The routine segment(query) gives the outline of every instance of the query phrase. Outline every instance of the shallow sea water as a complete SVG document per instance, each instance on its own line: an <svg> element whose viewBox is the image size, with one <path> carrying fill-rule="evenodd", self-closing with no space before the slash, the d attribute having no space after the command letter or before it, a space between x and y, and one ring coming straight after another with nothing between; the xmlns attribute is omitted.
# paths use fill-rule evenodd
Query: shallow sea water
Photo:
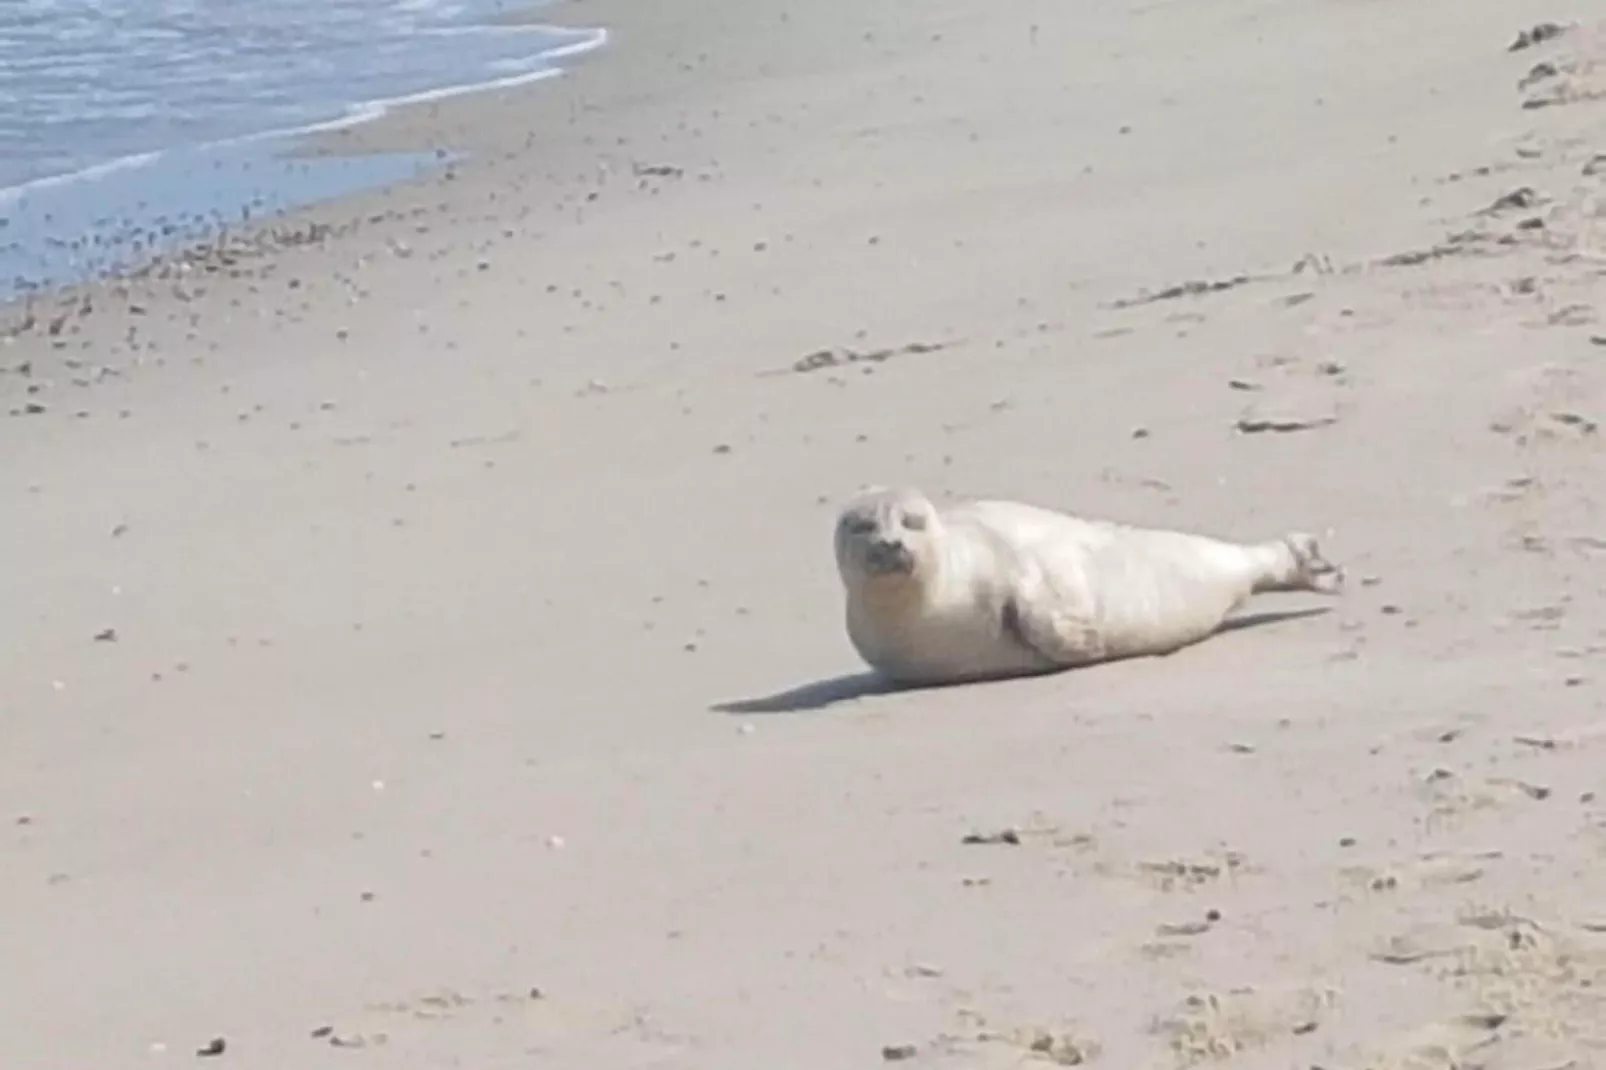
<svg viewBox="0 0 1606 1070"><path fill-rule="evenodd" d="M555 73L560 59L602 44L605 35L500 21L533 5L484 0L7 0L0 4L0 299L128 266L150 253L153 233L159 245L172 245L226 225L407 178L439 162L434 155L325 159L287 158L297 132L370 119L392 104L489 85L537 79Z"/></svg>

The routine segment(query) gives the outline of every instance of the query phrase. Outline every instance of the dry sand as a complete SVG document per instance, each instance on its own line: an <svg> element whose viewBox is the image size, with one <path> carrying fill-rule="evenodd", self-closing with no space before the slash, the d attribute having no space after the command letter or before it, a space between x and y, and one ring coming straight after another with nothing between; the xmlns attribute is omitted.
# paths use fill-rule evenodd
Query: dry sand
<svg viewBox="0 0 1606 1070"><path fill-rule="evenodd" d="M1232 1067L1592 1067L1606 1063L1606 711L1604 707L1606 326L1598 318L1606 244L1606 48L1582 1L1340 0L586 2L561 17L611 27L614 43L556 82L412 109L321 147L460 146L480 155L442 178L298 216L273 253L216 253L187 272L44 302L1 350L0 497L0 964L0 1064L30 1070L188 1065L216 1037L229 1067L966 1067L1077 1060L1128 1070L1223 1060ZM843 633L828 536L835 505L864 482L907 482L1245 538L1310 526L1355 579L1333 611L1237 629L1175 656L1033 680L899 695L868 693ZM1576 20L1562 36L1510 52L1519 30ZM962 843L1010 827L1019 843Z"/></svg>

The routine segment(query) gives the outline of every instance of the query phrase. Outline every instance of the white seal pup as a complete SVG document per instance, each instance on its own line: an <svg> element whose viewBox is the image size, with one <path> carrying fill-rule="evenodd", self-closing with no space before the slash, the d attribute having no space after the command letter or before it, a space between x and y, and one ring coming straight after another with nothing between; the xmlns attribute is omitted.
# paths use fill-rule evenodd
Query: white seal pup
<svg viewBox="0 0 1606 1070"><path fill-rule="evenodd" d="M846 623L852 645L873 669L898 684L928 685L1047 672L1121 658L1166 654L1205 639L1254 593L1303 590L1334 595L1342 588L1343 571L1321 557L1315 537L1297 532L1264 543L1240 544L1201 535L1086 519L1011 501L972 501L938 508L919 490L874 488L857 495L840 511L835 530L836 561L846 594Z"/></svg>

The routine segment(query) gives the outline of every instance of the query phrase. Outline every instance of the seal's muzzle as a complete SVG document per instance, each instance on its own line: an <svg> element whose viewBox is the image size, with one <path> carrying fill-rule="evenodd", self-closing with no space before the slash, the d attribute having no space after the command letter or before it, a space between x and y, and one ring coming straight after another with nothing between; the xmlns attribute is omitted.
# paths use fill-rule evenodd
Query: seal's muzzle
<svg viewBox="0 0 1606 1070"><path fill-rule="evenodd" d="M880 574L907 573L912 571L914 562L913 556L900 540L875 539L870 542L866 552L866 561L871 571Z"/></svg>

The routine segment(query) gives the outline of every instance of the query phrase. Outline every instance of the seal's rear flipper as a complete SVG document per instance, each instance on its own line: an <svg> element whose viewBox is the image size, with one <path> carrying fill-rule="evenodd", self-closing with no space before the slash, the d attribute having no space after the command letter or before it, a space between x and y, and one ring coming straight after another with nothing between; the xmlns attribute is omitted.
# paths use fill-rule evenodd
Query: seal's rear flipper
<svg viewBox="0 0 1606 1070"><path fill-rule="evenodd" d="M1313 535L1296 532L1285 536L1284 541L1294 557L1295 568L1293 575L1283 590L1300 590L1326 594L1338 594L1344 587L1344 572L1342 568L1326 560L1321 554L1317 540Z"/></svg>

